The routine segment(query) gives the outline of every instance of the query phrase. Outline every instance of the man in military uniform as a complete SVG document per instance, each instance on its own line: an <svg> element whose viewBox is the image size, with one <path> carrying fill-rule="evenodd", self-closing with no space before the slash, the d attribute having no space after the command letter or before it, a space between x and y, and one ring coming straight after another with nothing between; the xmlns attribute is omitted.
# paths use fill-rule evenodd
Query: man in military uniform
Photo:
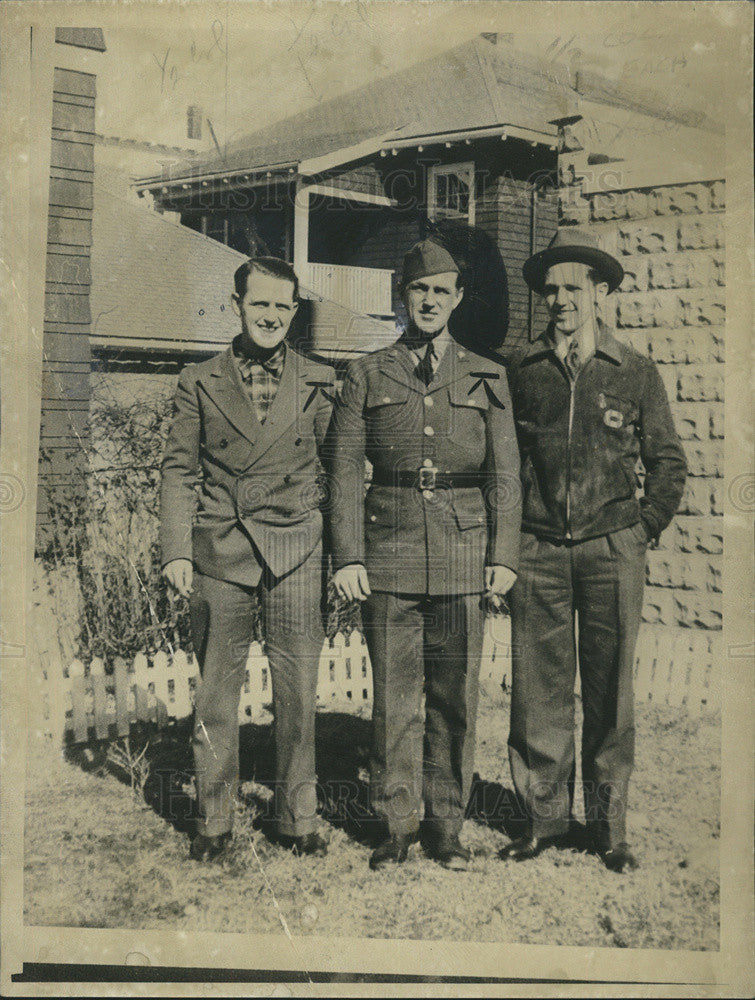
<svg viewBox="0 0 755 1000"><path fill-rule="evenodd" d="M221 855L230 840L239 761L238 704L252 632L254 604L259 597L272 679L276 742L275 812L278 842L300 854L324 855L327 844L316 831L315 714L318 665L324 636L321 615L321 518L316 477L317 447L323 440L330 419L334 388L334 370L304 357L285 338L298 306L298 282L292 267L280 259L263 257L249 260L236 271L233 308L241 320L241 332L228 349L211 360L184 368L177 386L174 418L162 466L161 533L164 574L172 590L189 598L193 642L202 673L195 706L193 741L200 817L190 856L204 862Z"/></svg>
<svg viewBox="0 0 755 1000"><path fill-rule="evenodd" d="M548 247L525 262L524 277L530 287L544 297L551 321L546 331L510 365L509 377L522 462L523 515L519 577L510 595L513 654L510 757L513 780L528 817L528 833L505 848L502 857L519 861L534 857L550 844L569 846L575 773L574 728L574 674L579 663L583 715L582 776L588 843L611 871L637 866L626 839L627 792L634 756L633 661L641 614L647 544L667 526L679 506L687 465L673 422L663 383L653 362L616 339L599 320L600 306L624 278L620 263L600 249L591 233L563 228ZM635 467L639 457L646 471L641 498Z"/></svg>
<svg viewBox="0 0 755 1000"><path fill-rule="evenodd" d="M459 840L472 775L485 591L495 600L508 590L516 577L520 515L519 461L505 372L499 364L457 344L448 333L448 319L462 298L458 267L451 254L432 241L422 241L404 259L402 293L408 316L408 328L396 344L350 363L335 410L327 447L334 488L330 514L336 591L345 599L363 601L363 622L373 670L374 697L370 792L372 806L389 834L370 857L371 868L406 861L409 846L418 838L424 799L423 841L430 855L448 868L465 869L470 856ZM372 463L372 483L364 499L364 456Z"/></svg>

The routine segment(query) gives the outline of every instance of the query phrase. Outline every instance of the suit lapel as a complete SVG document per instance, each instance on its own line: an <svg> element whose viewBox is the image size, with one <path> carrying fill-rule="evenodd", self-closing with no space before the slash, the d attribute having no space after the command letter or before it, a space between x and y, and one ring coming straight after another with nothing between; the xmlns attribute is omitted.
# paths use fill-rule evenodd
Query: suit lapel
<svg viewBox="0 0 755 1000"><path fill-rule="evenodd" d="M497 386L501 378L505 378L503 366L473 352L452 340L443 356L435 377L430 387L430 392L434 393L443 389L449 389L453 398L461 398L465 400L474 392L483 390L490 401L499 400Z"/></svg>
<svg viewBox="0 0 755 1000"><path fill-rule="evenodd" d="M425 386L416 373L416 360L415 356L409 347L401 341L397 341L392 347L386 350L381 358L379 368L382 373L399 384L420 394L425 394Z"/></svg>
<svg viewBox="0 0 755 1000"><path fill-rule="evenodd" d="M429 392L434 393L465 377L471 369L475 368L473 363L475 356L452 339L448 345L442 357L434 378L429 387Z"/></svg>
<svg viewBox="0 0 755 1000"><path fill-rule="evenodd" d="M205 391L236 430L251 442L256 442L261 432L262 428L255 414L254 409L244 391L239 371L234 361L231 347L216 357L208 376L202 379L201 383Z"/></svg>

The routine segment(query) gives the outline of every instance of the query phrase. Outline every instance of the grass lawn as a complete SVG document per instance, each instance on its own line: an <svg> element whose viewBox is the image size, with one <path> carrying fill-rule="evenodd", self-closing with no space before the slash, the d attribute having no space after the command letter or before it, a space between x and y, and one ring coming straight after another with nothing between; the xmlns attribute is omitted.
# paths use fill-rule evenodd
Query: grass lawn
<svg viewBox="0 0 755 1000"><path fill-rule="evenodd" d="M424 857L418 846L405 865L375 873L368 869L365 772L369 743L369 719L343 712L321 712L318 717L318 770L325 795L323 828L331 837L326 859L298 858L270 844L261 829L272 757L270 725L258 724L242 728L242 792L231 850L220 864L200 865L188 859L188 734L185 726L151 740L146 754L151 770L140 795L133 794L125 774L106 762L106 748L57 750L48 743L29 744L25 849L25 924L282 934L281 913L292 934L355 937L494 941L573 946L716 950L719 942L719 828L720 718L710 715L691 720L680 710L637 705L637 768L631 788L630 838L642 865L638 871L619 875L607 871L594 856L550 849L532 862L506 865L497 859L497 852L516 831L505 809L512 799L507 757L508 697L487 690L481 695L476 768L481 778L474 797L476 819L467 820L461 839L475 854L470 872L450 873Z"/></svg>

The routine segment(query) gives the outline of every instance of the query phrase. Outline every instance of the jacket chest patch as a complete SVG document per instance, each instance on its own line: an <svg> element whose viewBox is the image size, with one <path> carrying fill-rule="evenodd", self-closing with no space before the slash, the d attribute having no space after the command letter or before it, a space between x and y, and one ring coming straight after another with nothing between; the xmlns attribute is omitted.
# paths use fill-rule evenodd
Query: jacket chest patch
<svg viewBox="0 0 755 1000"><path fill-rule="evenodd" d="M603 421L605 425L614 429L620 429L624 424L624 416L620 411L613 409L605 409L603 417Z"/></svg>

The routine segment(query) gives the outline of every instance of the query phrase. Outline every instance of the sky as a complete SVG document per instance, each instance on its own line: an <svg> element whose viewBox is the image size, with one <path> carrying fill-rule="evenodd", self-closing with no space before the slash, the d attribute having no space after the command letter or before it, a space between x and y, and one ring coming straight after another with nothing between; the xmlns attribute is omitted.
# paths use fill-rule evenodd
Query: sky
<svg viewBox="0 0 755 1000"><path fill-rule="evenodd" d="M732 4L657 3L523 2L379 0L238 0L218 5L195 0L187 3L124 2L99 7L108 51L87 56L98 78L98 130L101 134L186 146L186 108L198 103L221 145L262 126L454 46L484 31L499 31L503 45L602 73L620 82L650 88L670 103L688 104L718 119L725 116L727 107L726 66L737 43ZM213 142L204 123L202 147Z"/></svg>

